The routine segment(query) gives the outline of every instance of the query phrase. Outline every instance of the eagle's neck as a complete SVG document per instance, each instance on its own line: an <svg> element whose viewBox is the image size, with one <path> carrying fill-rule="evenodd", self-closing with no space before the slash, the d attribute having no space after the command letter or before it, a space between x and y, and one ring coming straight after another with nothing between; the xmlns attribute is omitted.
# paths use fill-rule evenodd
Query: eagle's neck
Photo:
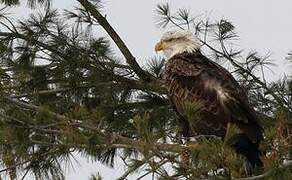
<svg viewBox="0 0 292 180"><path fill-rule="evenodd" d="M164 53L167 58L168 59L169 59L176 55L184 53L192 53L196 51L200 48L200 44L199 43L190 41L191 42L181 42L174 45L170 48L164 50Z"/></svg>

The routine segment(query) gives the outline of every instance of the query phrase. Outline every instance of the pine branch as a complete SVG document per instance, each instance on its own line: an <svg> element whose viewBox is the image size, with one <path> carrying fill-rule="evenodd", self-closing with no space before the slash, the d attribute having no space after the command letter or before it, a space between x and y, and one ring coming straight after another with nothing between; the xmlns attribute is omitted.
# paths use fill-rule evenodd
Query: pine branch
<svg viewBox="0 0 292 180"><path fill-rule="evenodd" d="M70 144L66 143L66 144L59 143L59 144L47 142L35 140L30 140L30 142L35 144L36 145L44 146L49 147L61 147L59 146L70 148L78 148L82 149L84 148L88 148L88 145L86 144ZM130 145L125 144L121 144L115 143L117 144L112 143L108 144L100 144L93 146L96 148L100 149L100 148L104 149L119 148L132 149L134 148ZM60 131L56 131L56 133L61 134L63 133Z"/></svg>
<svg viewBox="0 0 292 180"><path fill-rule="evenodd" d="M125 103L118 104L113 106L112 105L106 106L108 105L101 106L107 108L108 107L121 110L126 109L133 109L139 107L159 107L169 105L169 103L168 99L162 99L162 98L156 101L152 100L144 101L135 102Z"/></svg>
<svg viewBox="0 0 292 180"><path fill-rule="evenodd" d="M149 143L140 140L136 140L116 134L115 133L105 132L98 128L90 126L83 124L81 120L76 119L72 119L67 117L48 110L46 110L41 107L10 98L11 97L1 97L6 101L13 104L23 108L31 110L37 112L41 112L45 111L54 118L58 120L64 120L73 127L77 127L93 131L108 140L105 144L96 145L96 147L103 148L119 148L134 149L144 152L146 147L147 151L160 152L170 152L179 153L186 150L193 150L200 149L201 145L199 143L195 144L183 145L177 144L157 143L159 142L149 144ZM245 178L231 178L237 180L252 180L261 179L269 176L273 172L271 171L266 172L266 173L256 176ZM51 144L53 143L35 141L34 143L41 145L50 146L55 146L58 144ZM292 161L289 161L278 168L282 169L289 168L292 166ZM87 146L86 145L73 144L68 146L84 148ZM62 145L64 144L59 144Z"/></svg>
<svg viewBox="0 0 292 180"><path fill-rule="evenodd" d="M19 166L23 165L30 162L30 160L28 160L21 162L17 163L12 166L10 166L6 168L0 170L0 174L1 173L17 168Z"/></svg>
<svg viewBox="0 0 292 180"><path fill-rule="evenodd" d="M12 98L18 98L27 97L35 95L53 94L64 92L66 92L72 89L73 88L61 88L59 89L55 89L45 90L41 90L36 92L28 93L13 95L9 96Z"/></svg>
<svg viewBox="0 0 292 180"><path fill-rule="evenodd" d="M18 38L35 44L52 52L63 58L66 58L66 56L61 52L57 49L46 44L33 38L34 37L28 37L24 35L17 32L9 32L11 33L5 32L0 32L0 36L5 37L9 37Z"/></svg>
<svg viewBox="0 0 292 180"><path fill-rule="evenodd" d="M121 38L109 23L105 17L96 9L94 5L87 0L78 0L78 1L98 22L104 29L112 39L118 47L124 56L128 64L132 67L134 71L141 79L145 81L149 81L154 80L152 76L147 72L142 69L137 62L135 57L132 54L124 42Z"/></svg>
<svg viewBox="0 0 292 180"><path fill-rule="evenodd" d="M129 168L123 175L116 179L119 180L123 180L127 178L127 176L128 176L132 173L138 169L147 162L144 160L142 161L140 161L132 167Z"/></svg>
<svg viewBox="0 0 292 180"><path fill-rule="evenodd" d="M149 146L149 143L144 142L139 140L134 140L130 138L122 136L117 134L111 133L106 132L106 133L102 132L102 130L98 128L86 125L80 120L76 119L72 119L54 112L50 111L39 106L38 106L20 101L9 97L8 97L3 96L2 99L7 102L26 109L37 112L45 112L50 116L55 119L68 122L68 124L74 127L84 128L85 129L93 131L104 137L111 140L108 145L115 144L119 144L124 147L128 146L129 147L139 150L143 150L144 148ZM153 143L150 147L150 150L158 152L159 151L176 152L180 152L185 149L194 149L198 148L198 144L196 144L185 146L177 144L154 143Z"/></svg>
<svg viewBox="0 0 292 180"><path fill-rule="evenodd" d="M147 83L137 80L131 79L118 75L113 74L109 74L109 75L114 77L112 78L116 80L119 82L127 83L129 87L131 87L134 89L136 89L144 91L151 91L156 92L161 94L165 94L166 93L166 89L162 86L162 82L156 79L155 81L147 82ZM59 56L66 59L68 57L60 51L54 47L53 47L31 37L27 37L24 35L17 32L0 32L0 36L5 37L14 38L18 38L27 41L29 41L45 49L50 51ZM128 68L128 66L118 65L117 64L117 68ZM137 73L134 68L133 64L129 63L133 70ZM92 68L96 68L95 66L91 65L90 67ZM151 74L149 77L151 76L152 78Z"/></svg>
<svg viewBox="0 0 292 180"><path fill-rule="evenodd" d="M17 167L22 166L31 162L35 160L37 160L38 157L43 157L47 156L51 154L57 153L58 151L59 150L55 150L51 151L45 152L41 154L34 153L30 154L30 155L27 160L17 163L16 163L13 165L0 170L0 174L1 173L8 171L12 169L16 169ZM26 167L28 171L31 170L27 167ZM33 156L36 154L37 154L37 156ZM22 176L24 177L27 175Z"/></svg>
<svg viewBox="0 0 292 180"><path fill-rule="evenodd" d="M231 178L234 180L255 180L264 179L269 177L273 171L271 170L263 174L255 176L244 178ZM287 162L282 165L283 166L277 167L280 169L284 169L292 167L292 160L291 160Z"/></svg>

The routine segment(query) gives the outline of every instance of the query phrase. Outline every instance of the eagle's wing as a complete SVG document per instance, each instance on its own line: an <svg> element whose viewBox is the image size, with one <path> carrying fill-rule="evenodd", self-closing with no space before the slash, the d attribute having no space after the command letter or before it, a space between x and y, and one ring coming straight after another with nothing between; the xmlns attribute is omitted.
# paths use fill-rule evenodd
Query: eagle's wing
<svg viewBox="0 0 292 180"><path fill-rule="evenodd" d="M227 123L232 122L238 126L244 133L248 135L251 140L258 141L262 139L262 129L256 119L255 111L249 106L246 93L242 89L230 73L225 69L219 65L211 61L199 52L194 53L196 54L188 55L181 55L175 56L168 61L166 68L166 85L167 83L170 98L175 107L175 109L181 118L186 118L184 116L183 103L189 101L193 102L200 101L204 101L204 107L202 113L202 119L199 126L199 132L204 128L206 129L202 133L211 134L215 131L215 135L224 136L225 134Z"/></svg>

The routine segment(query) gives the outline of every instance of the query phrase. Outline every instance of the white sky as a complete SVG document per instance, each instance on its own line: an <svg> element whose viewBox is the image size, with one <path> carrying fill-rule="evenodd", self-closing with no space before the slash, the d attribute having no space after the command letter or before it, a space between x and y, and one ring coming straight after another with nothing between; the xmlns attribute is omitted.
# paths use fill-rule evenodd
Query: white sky
<svg viewBox="0 0 292 180"><path fill-rule="evenodd" d="M144 64L149 57L155 56L154 45L160 38L161 34L165 30L159 29L155 26L154 10L159 2L170 2L171 8L174 10L178 8L186 8L190 10L193 15L209 14L212 19L226 18L234 23L240 39L236 44L247 51L253 50L257 50L263 55L269 52L272 54L272 58L278 66L275 70L275 74L268 72L268 79L276 79L280 77L285 73L292 72L285 60L288 52L292 50L292 0L243 0L239 1L231 0L206 0L202 1L188 0L171 0L167 1L155 0L103 0L104 8L103 13L107 13L107 19L117 31L133 53L137 57L139 64ZM122 174L123 167L118 162L118 170L109 169L98 163L86 163L86 161L79 158L80 160L80 166L75 166L75 172L71 171L67 174L68 180L74 180L87 179L91 173L99 172L105 180L114 179ZM76 0L53 0L53 7L61 9L72 8L73 5L77 5ZM21 17L26 16L29 10L25 6L15 10L15 17Z"/></svg>

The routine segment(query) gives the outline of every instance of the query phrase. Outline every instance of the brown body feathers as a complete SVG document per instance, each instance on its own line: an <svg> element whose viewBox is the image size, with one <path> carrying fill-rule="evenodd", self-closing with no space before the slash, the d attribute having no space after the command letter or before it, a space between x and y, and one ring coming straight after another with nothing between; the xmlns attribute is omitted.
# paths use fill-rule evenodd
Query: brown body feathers
<svg viewBox="0 0 292 180"><path fill-rule="evenodd" d="M254 142L258 142L263 138L262 133L262 129L256 119L255 111L249 106L246 93L242 89L237 82L228 71L219 65L211 61L200 53L200 51L196 51L192 53L183 53L177 54L169 59L166 65L166 69L165 78L170 100L178 116L179 125L182 130L182 134L187 137L197 135L195 134L214 135L224 137L226 133L227 126L229 122L234 124ZM184 106L187 102L202 103L199 113L199 120L192 124L188 121Z"/></svg>

